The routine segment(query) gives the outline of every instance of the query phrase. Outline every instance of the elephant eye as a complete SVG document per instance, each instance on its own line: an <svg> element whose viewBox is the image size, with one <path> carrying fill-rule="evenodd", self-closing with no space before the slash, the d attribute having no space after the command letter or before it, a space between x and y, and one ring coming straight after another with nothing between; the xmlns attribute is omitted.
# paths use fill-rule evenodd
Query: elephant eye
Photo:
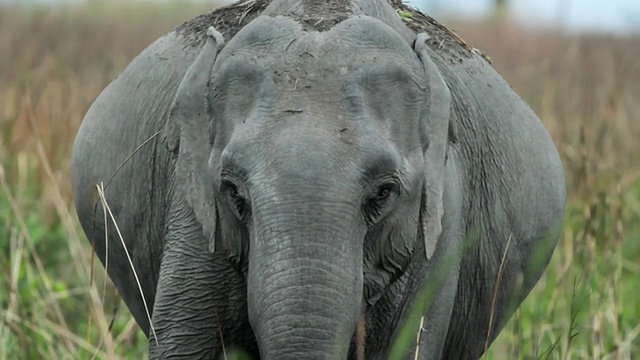
<svg viewBox="0 0 640 360"><path fill-rule="evenodd" d="M397 193L397 185L393 183L389 183L383 185L378 188L375 193L371 196L367 202L365 211L370 221L375 222L382 216L385 211L387 207L387 203L393 198L393 195Z"/></svg>
<svg viewBox="0 0 640 360"><path fill-rule="evenodd" d="M393 183L388 183L390 184L385 184L379 187L377 191L377 193L374 199L377 202L383 202L389 199L393 194L397 192L397 185Z"/></svg>
<svg viewBox="0 0 640 360"><path fill-rule="evenodd" d="M387 185L380 188L375 198L375 201L380 202L385 201L390 195L393 190L391 185Z"/></svg>
<svg viewBox="0 0 640 360"><path fill-rule="evenodd" d="M235 211L238 218L242 219L246 216L247 210L247 206L245 198L241 195L236 185L230 181L226 180L223 180L222 185L223 191L226 195L228 201Z"/></svg>

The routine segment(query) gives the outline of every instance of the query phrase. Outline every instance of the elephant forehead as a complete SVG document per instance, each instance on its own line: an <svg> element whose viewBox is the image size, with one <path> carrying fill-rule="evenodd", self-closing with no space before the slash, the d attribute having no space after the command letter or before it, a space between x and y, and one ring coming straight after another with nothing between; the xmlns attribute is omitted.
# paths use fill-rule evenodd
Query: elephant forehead
<svg viewBox="0 0 640 360"><path fill-rule="evenodd" d="M300 24L289 18L279 16L258 18L235 36L225 48L214 73L216 90L229 89L225 84L231 84L237 91L224 91L223 100L229 101L228 111L236 114L245 107L246 111L236 118L232 143L238 146L232 153L248 152L272 159L288 152L308 154L305 164L313 164L313 160L340 158L339 163L361 163L365 158L391 151L387 147L389 139L395 138L396 127L385 123L396 118L415 118L419 88L413 84L423 78L422 68L412 48L394 31L382 22L365 16L347 19L326 32L305 32ZM394 105L383 111L367 104L372 102L388 104L383 98L392 99ZM317 165L300 167L312 170L325 168ZM404 126L403 131L412 131L412 127ZM338 158L334 151L339 149L342 155ZM415 147L413 139L407 146Z"/></svg>
<svg viewBox="0 0 640 360"><path fill-rule="evenodd" d="M383 164L390 168L403 163L402 157L396 148L377 131L363 122L356 122L341 115L329 115L313 111L295 112L280 111L271 115L258 125L249 121L237 126L231 140L227 145L223 154L223 163L248 166L261 173L276 171L279 177L300 176L310 179L340 174L361 174L362 170ZM243 171L248 174L253 171Z"/></svg>
<svg viewBox="0 0 640 360"><path fill-rule="evenodd" d="M377 51L409 60L407 64L412 63L411 60L416 58L412 48L395 30L386 24L379 20L365 15L359 15L348 19L338 24L328 32L318 33L318 37L322 38L326 44L339 44L344 50L354 54L363 53L377 53Z"/></svg>
<svg viewBox="0 0 640 360"><path fill-rule="evenodd" d="M353 186L358 187L372 175L375 176L381 173L392 173L400 166L404 166L404 159L391 147L384 143L371 142L367 137L356 137L348 139L340 132L318 131L307 125L295 125L290 123L289 126L280 127L272 134L265 136L265 133L259 140L251 142L240 141L225 150L225 166L231 168L239 166L249 168L245 172L249 181L269 182L276 185L301 181L310 185L323 184L330 188L349 188Z"/></svg>
<svg viewBox="0 0 640 360"><path fill-rule="evenodd" d="M404 68L415 76L420 74L421 67L415 54L407 42L389 26L378 20L367 16L356 16L339 23L326 32L305 31L302 24L291 18L282 16L263 16L256 19L240 31L227 45L220 55L217 68L224 68L226 62L245 62L265 70L277 71L276 76L284 74L292 74L302 78L326 79L330 76L342 78L364 66L391 63Z"/></svg>
<svg viewBox="0 0 640 360"><path fill-rule="evenodd" d="M356 17L342 22L325 32L305 32L300 24L286 17L278 16L257 19L234 37L224 50L213 71L214 83L220 89L231 83L244 90L236 93L245 99L252 93L260 91L260 98L269 98L275 106L287 110L312 110L308 107L315 107L320 111L340 107L346 99L354 96L353 83L362 83L362 79L372 79L369 84L377 83L376 90L386 94L388 98L401 99L413 93L417 94L424 79L422 67L411 47L391 28L378 20L364 16Z"/></svg>

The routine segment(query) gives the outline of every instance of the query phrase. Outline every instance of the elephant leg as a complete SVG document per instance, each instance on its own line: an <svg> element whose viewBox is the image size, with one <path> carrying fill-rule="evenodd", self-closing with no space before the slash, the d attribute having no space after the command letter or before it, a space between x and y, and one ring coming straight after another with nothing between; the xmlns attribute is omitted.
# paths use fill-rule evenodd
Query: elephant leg
<svg viewBox="0 0 640 360"><path fill-rule="evenodd" d="M375 356L376 359L398 358L407 359L435 360L442 359L453 312L458 289L460 262L460 258L453 249L457 247L453 244L446 249L438 249L435 260L414 270L405 288L405 294L409 295L400 305L400 312L394 321L398 324L387 345L391 352L386 353L385 357Z"/></svg>
<svg viewBox="0 0 640 360"><path fill-rule="evenodd" d="M459 274L457 269L445 279L440 290L433 298L430 306L424 315L421 328L419 330L420 334L419 347L414 348L419 354L412 354L411 359L430 360L437 360L441 358L446 339L455 300Z"/></svg>
<svg viewBox="0 0 640 360"><path fill-rule="evenodd" d="M443 354L452 317L453 310L458 291L464 238L462 229L464 228L460 210L461 206L461 198L457 186L446 190L444 195L447 217L443 221L443 229L436 254L426 265L424 274L416 277L420 279L424 279L417 291L431 291L433 295L426 308L420 330L419 346L414 349L411 359L432 360L441 359ZM458 179L457 167L448 165L445 170L448 179ZM417 357L414 352L418 352Z"/></svg>
<svg viewBox="0 0 640 360"><path fill-rule="evenodd" d="M460 194L455 187L444 191L446 215L442 224L443 230L437 245L434 256L428 260L417 258L412 267L408 271L411 275L405 291L409 296L402 314L404 321L400 323L400 331L405 325L413 330L410 344L405 359L437 360L443 358L449 328L451 324L455 301L458 293L463 251L463 224L460 211ZM447 166L446 170L449 179L457 179L457 169L453 166ZM413 312L422 309L422 314Z"/></svg>

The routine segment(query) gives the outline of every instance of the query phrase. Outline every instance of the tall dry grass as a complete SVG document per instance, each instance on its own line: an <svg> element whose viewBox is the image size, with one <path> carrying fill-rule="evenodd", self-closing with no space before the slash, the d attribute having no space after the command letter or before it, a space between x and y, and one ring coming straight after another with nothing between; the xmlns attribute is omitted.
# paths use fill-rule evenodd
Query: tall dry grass
<svg viewBox="0 0 640 360"><path fill-rule="evenodd" d="M49 10L42 8L9 8L0 10L0 104L0 320L0 358L145 358L147 344L97 263L92 276L90 247L79 227L73 209L68 172L73 138L85 112L102 89L148 44L186 19L203 11L202 5L109 5L105 2L92 2L86 5ZM551 30L530 33L507 21L499 22L449 23L469 44L488 53L495 66L544 121L560 150L567 174L570 201L565 229L548 271L488 353L488 358L631 359L640 355L640 263L640 141L640 67L640 37L570 36Z"/></svg>

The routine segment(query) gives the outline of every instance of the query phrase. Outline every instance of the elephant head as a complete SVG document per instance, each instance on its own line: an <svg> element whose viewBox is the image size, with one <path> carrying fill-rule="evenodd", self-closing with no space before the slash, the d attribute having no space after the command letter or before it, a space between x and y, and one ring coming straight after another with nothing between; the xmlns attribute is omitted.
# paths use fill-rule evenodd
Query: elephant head
<svg viewBox="0 0 640 360"><path fill-rule="evenodd" d="M401 274L414 256L431 256L436 251L443 213L444 172L449 142L455 139L455 127L450 118L451 95L426 46L427 34L420 34L411 45L383 22L362 15L344 21L325 32L305 32L301 24L287 17L261 17L253 20L225 45L221 35L210 27L206 44L180 84L165 131L168 147L178 154L176 173L204 233L211 242L210 251L227 253L239 273L246 278L249 318L263 358L346 358L359 314Z"/></svg>

